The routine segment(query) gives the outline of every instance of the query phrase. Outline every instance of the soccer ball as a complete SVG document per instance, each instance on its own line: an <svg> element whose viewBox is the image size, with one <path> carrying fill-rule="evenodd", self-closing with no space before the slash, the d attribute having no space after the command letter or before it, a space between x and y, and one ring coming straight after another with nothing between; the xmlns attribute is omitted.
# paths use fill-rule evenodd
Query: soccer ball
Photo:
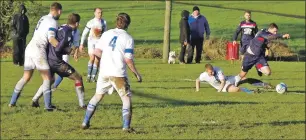
<svg viewBox="0 0 306 140"><path fill-rule="evenodd" d="M285 83L281 83L277 85L276 88L276 92L280 94L284 94L287 90L287 85Z"/></svg>

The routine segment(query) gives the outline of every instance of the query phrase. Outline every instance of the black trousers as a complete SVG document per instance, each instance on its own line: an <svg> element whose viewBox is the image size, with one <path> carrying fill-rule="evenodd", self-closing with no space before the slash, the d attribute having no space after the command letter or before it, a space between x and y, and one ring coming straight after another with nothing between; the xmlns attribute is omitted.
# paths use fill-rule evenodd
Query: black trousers
<svg viewBox="0 0 306 140"><path fill-rule="evenodd" d="M24 58L26 45L26 39L25 37L23 38L14 38L13 41L13 63L18 65L23 66L24 62Z"/></svg>
<svg viewBox="0 0 306 140"><path fill-rule="evenodd" d="M194 48L196 48L196 52L195 61L196 63L200 63L201 59L201 55L203 50L203 44L204 38L200 38L196 39L191 39L191 45L192 46L188 47L188 52L187 63L192 63L194 51Z"/></svg>
<svg viewBox="0 0 306 140"><path fill-rule="evenodd" d="M179 57L179 61L185 63L185 59L184 61L187 45L186 47L183 43L181 45L181 49Z"/></svg>

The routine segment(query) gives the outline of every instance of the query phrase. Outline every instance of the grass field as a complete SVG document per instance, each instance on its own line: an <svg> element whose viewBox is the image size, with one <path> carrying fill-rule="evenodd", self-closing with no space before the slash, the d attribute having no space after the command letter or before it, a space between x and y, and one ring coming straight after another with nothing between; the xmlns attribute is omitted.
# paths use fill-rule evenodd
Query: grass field
<svg viewBox="0 0 306 140"><path fill-rule="evenodd" d="M249 95L242 93L218 93L208 85L203 83L200 92L195 92L194 83L190 80L195 80L203 70L205 61L201 64L183 65L175 65L161 64L161 60L143 59L136 59L136 64L143 77L143 83L137 83L135 77L130 77L133 94L133 112L132 127L137 130L140 134L125 134L121 132L121 102L118 95L114 94L105 98L101 103L91 122L92 127L88 130L82 131L80 127L85 111L79 110L73 82L65 79L53 96L53 102L60 110L53 112L46 112L41 108L31 108L31 100L42 81L37 71L33 78L24 89L16 108L8 108L7 106L16 83L22 75L23 69L12 65L12 62L1 61L1 139L112 139L305 139L305 62L268 62L272 68L272 77L259 77L253 68L248 77L259 78L274 85L284 81L288 86L288 95L277 94L273 89L258 95ZM305 1L257 2L219 1L215 2L205 1L175 1L172 8L171 39L171 50L178 51L179 47L178 39L180 14L183 9L191 10L194 5L199 5L201 11L208 19L213 37L219 37L230 39L243 14L242 9L247 8L253 10L253 18L258 24L260 28L264 28L271 22L275 22L279 25L281 33L291 33L291 39L284 41L296 51L305 50ZM93 17L93 8L98 6L104 8L104 17L107 21L109 28L114 28L115 15L120 12L128 12L131 16L132 22L128 30L134 38L136 47L155 47L162 48L163 38L164 16L165 3L158 1L123 1L117 2L105 1L101 2L97 1L88 2L78 1L62 1L64 12L59 23L64 24L68 14L72 12L79 13L82 17L80 30L82 31L87 21ZM233 75L238 73L240 69L240 62L232 65L225 61L209 61L214 65L221 67L226 75ZM72 64L81 74L86 74L87 58L82 58L76 63L71 59ZM95 84L85 82L86 96L87 103L94 94L95 90ZM48 6L52 1L43 1L43 5ZM32 32L37 21L30 26ZM242 85L249 88L254 89L252 85ZM31 39L32 33L31 31L27 40ZM47 14L47 9L41 13Z"/></svg>
<svg viewBox="0 0 306 140"><path fill-rule="evenodd" d="M114 94L106 97L98 107L98 109L91 122L93 126L88 130L81 130L80 125L86 112L77 108L78 104L77 99L72 81L65 79L58 89L53 95L53 102L61 110L54 112L46 112L41 108L33 108L30 106L32 97L41 83L41 79L36 71L33 78L24 89L23 93L18 102L16 108L7 108L14 86L22 74L22 68L18 67L12 66L11 62L1 62L1 137L11 139L15 138L20 139L29 139L36 138L43 139L47 138L52 139L85 139L89 138L108 139L192 139L267 139L305 139L305 63L281 62L270 62L273 72L272 77L262 77L261 80L275 84L283 82L289 86L287 95L281 95L272 90L259 95L250 95L243 93L217 93L216 90L203 83L200 92L195 92L194 83L183 79L196 79L203 69L204 64L182 65L175 65L161 64L159 60L137 60L136 64L143 77L143 83L137 83L134 77L130 78L133 95L133 113L132 126L141 134L125 134L121 132L121 102L118 95ZM221 61L213 61L210 63L222 67L226 75L235 74L239 71L239 63L231 65L227 62ZM86 102L88 102L95 92L95 84L89 83L85 83L86 93ZM81 73L86 73L86 69L87 59L82 59L77 63L73 61L72 65L76 67ZM258 78L257 74L253 68L249 76L250 77ZM243 85L244 87L255 88L250 85Z"/></svg>

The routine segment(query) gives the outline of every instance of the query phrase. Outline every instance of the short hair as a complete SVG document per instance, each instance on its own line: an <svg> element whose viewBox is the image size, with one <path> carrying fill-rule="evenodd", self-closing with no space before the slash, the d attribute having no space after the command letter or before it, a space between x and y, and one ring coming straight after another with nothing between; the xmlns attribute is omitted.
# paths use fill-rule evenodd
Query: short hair
<svg viewBox="0 0 306 140"><path fill-rule="evenodd" d="M55 2L50 5L50 10L62 10L62 5L59 3L57 2Z"/></svg>
<svg viewBox="0 0 306 140"><path fill-rule="evenodd" d="M205 65L205 69L208 69L213 70L213 66L212 65L208 63L208 64Z"/></svg>
<svg viewBox="0 0 306 140"><path fill-rule="evenodd" d="M130 16L126 13L120 13L117 15L116 24L117 28L121 29L125 29L128 28L128 27L131 22Z"/></svg>
<svg viewBox="0 0 306 140"><path fill-rule="evenodd" d="M94 7L94 12L98 9L100 9L102 12L102 8L96 7L95 9Z"/></svg>
<svg viewBox="0 0 306 140"><path fill-rule="evenodd" d="M246 13L251 14L251 11L249 10L247 10L243 13L245 14Z"/></svg>
<svg viewBox="0 0 306 140"><path fill-rule="evenodd" d="M67 24L74 24L78 22L80 22L80 15L75 13L71 13L73 14L68 15Z"/></svg>
<svg viewBox="0 0 306 140"><path fill-rule="evenodd" d="M275 23L271 23L269 26L269 29L273 29L274 28L278 29L278 27Z"/></svg>

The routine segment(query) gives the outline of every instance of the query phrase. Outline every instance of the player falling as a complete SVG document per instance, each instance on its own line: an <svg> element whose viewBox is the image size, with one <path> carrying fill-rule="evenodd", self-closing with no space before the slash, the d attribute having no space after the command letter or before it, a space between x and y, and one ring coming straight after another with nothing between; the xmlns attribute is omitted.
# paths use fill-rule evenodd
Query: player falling
<svg viewBox="0 0 306 140"><path fill-rule="evenodd" d="M43 83L41 87L41 90L44 96L45 108L46 110L51 111L54 109L51 103L51 78L49 70L50 68L47 59L47 47L49 42L53 46L57 46L59 42L55 39L55 35L58 27L57 22L62 12L62 4L55 2L51 4L49 14L42 17L38 22L36 27L32 38L26 48L25 53L24 73L22 78L18 82L15 87L11 100L9 104L10 107L15 106L19 96L20 96L22 90L31 78L33 73L34 69L37 69L41 74L42 80L43 78Z"/></svg>
<svg viewBox="0 0 306 140"><path fill-rule="evenodd" d="M236 76L235 77L235 86L237 86L240 80L245 77L250 69L255 65L257 70L258 71L260 76L263 74L268 76L271 74L271 70L269 66L265 57L265 49L268 48L267 44L272 40L280 38L285 38L289 39L291 35L287 34L281 35L282 34L277 34L278 30L278 26L274 23L270 23L268 30L264 29L256 34L255 38L254 38L250 41L250 45L248 46L242 62L242 69L240 73Z"/></svg>
<svg viewBox="0 0 306 140"><path fill-rule="evenodd" d="M89 31L88 41L87 39L88 45L88 50L89 58L90 58L88 62L88 69L87 82L95 82L95 77L98 71L99 59L95 57L94 52L96 45L101 36L107 29L106 21L103 19L102 18L102 9L100 8L95 8L94 11L95 18L94 18L87 22L87 23L84 29L81 37L80 50L83 50L84 46L83 45L86 37Z"/></svg>
<svg viewBox="0 0 306 140"><path fill-rule="evenodd" d="M73 41L73 36L72 32L76 30L78 28L80 21L80 16L77 14L71 13L68 17L67 24L63 26L60 27L57 33L57 39L61 42L55 47L51 45L53 44L49 44L48 47L49 51L48 52L48 62L50 66L51 72L51 76L53 79L55 73L62 77L67 77L70 79L75 81L75 87L79 102L79 106L82 108L86 108L86 106L84 103L84 88L83 84L82 77L75 69L62 59L62 55L70 54L71 50L71 45ZM35 95L32 100L33 101L32 106L35 107L39 107L39 105L38 101L42 94L42 87L44 86L41 86ZM51 80L54 81L54 79Z"/></svg>
<svg viewBox="0 0 306 140"><path fill-rule="evenodd" d="M127 65L137 78L139 83L143 80L140 75L136 69L133 58L134 50L134 43L133 39L127 32L128 27L131 21L129 15L125 13L119 13L116 20L116 26L117 28L106 31L102 36L99 41L95 50L95 55L99 58L101 58L100 65L100 70L96 87L96 93L91 99L87 107L86 113L82 125L82 129L88 129L90 126L90 120L94 113L96 109L97 104L102 100L106 93L107 93L114 87L121 98L123 104L122 108L123 126L123 131L128 132L135 132L130 126L132 115L131 89L128 80L126 65Z"/></svg>

